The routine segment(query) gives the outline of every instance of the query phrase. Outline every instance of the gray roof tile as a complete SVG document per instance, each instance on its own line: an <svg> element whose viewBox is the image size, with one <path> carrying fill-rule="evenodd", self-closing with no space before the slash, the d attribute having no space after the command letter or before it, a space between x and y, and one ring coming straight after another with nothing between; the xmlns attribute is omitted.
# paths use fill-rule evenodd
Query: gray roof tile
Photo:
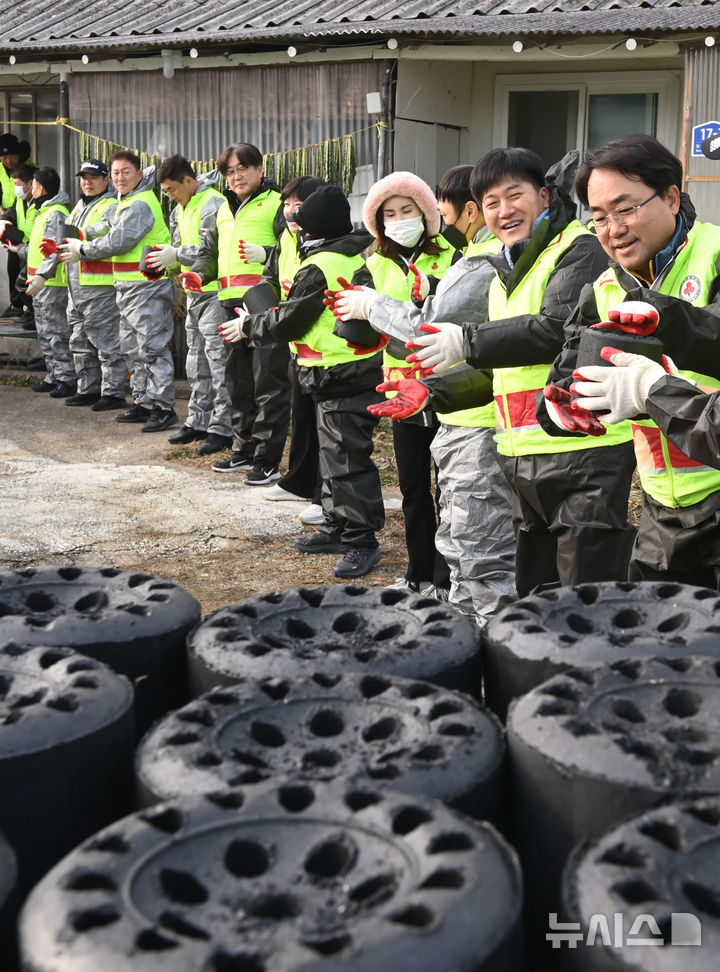
<svg viewBox="0 0 720 972"><path fill-rule="evenodd" d="M229 5L223 0L175 0L172 5L158 4L156 0L105 0L102 6L79 5L76 0L57 0L43 10L43 18L28 18L26 10L17 3L4 10L0 51L20 53L21 57L45 52L53 55L98 50L144 50L195 45L205 48L229 43L247 48L260 43L285 43L304 39L346 43L361 43L388 36L443 40L524 36L568 36L638 32L651 36L680 31L720 29L720 0L612 0L260 0Z"/></svg>

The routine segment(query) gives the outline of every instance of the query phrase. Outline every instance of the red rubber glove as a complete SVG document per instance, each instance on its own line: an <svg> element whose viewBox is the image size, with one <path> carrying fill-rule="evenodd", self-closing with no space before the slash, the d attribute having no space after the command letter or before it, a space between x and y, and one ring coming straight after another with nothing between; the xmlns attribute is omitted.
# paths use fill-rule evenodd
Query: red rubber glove
<svg viewBox="0 0 720 972"><path fill-rule="evenodd" d="M246 263L256 263L265 264L267 260L267 253L264 247L246 241L242 239L238 241L238 253L241 259Z"/></svg>
<svg viewBox="0 0 720 972"><path fill-rule="evenodd" d="M192 271L186 271L179 274L179 279L183 281L184 288L191 292L202 292L202 281L200 275Z"/></svg>
<svg viewBox="0 0 720 972"><path fill-rule="evenodd" d="M593 436L601 436L606 434L607 428L596 418L593 413L576 405L570 391L551 384L543 388L543 396L547 403L547 410L551 419L559 428L572 432L580 432Z"/></svg>
<svg viewBox="0 0 720 972"><path fill-rule="evenodd" d="M426 276L418 269L414 263L408 263L409 270L414 274L414 280L411 295L412 300L421 304L430 291L429 282Z"/></svg>
<svg viewBox="0 0 720 972"><path fill-rule="evenodd" d="M354 344L350 342L346 342L347 346L353 349L354 356L355 355L374 353L383 349L388 344L390 339L389 335L382 334L378 333L378 344L371 347Z"/></svg>
<svg viewBox="0 0 720 972"><path fill-rule="evenodd" d="M430 400L429 390L421 382L415 379L400 379L400 380L384 382L375 387L377 392L397 391L397 396L391 399L387 399L383 402L368 406L368 411L374 415L381 417L389 417L394 421L404 419L416 414L424 409Z"/></svg>
<svg viewBox="0 0 720 972"><path fill-rule="evenodd" d="M49 257L58 251L58 245L56 241L52 239L43 237L39 246L40 251L45 258Z"/></svg>
<svg viewBox="0 0 720 972"><path fill-rule="evenodd" d="M608 322L602 322L591 327L598 329L615 330L645 336L653 333L657 328L659 320L658 311L648 303L643 301L627 301L617 307L608 310Z"/></svg>
<svg viewBox="0 0 720 972"><path fill-rule="evenodd" d="M661 357L661 364L666 373L672 376L680 377L677 367L671 358L663 354ZM610 346L606 346L601 349L600 355L603 359L608 361L613 364L612 358L615 354L622 353L619 349ZM572 377L579 378L583 377L578 371L574 371Z"/></svg>
<svg viewBox="0 0 720 972"><path fill-rule="evenodd" d="M324 291L325 297L323 304L330 309L333 314L337 317L334 304L337 297L343 290L359 290L363 289L362 287L354 286L344 278L338 276L338 282L340 285L340 290L333 290L327 289Z"/></svg>

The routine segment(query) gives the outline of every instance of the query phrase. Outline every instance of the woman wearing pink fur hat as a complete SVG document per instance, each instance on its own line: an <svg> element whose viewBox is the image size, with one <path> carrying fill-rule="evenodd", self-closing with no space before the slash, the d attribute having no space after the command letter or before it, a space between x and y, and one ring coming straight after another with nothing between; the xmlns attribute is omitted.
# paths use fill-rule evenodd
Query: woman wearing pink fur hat
<svg viewBox="0 0 720 972"><path fill-rule="evenodd" d="M439 235L441 220L436 198L429 185L411 172L397 171L376 182L370 189L363 207L363 222L375 239L367 260L376 293L407 301L414 300L419 306L454 261L463 255ZM429 410L406 420L393 423L393 437L400 489L402 493L408 563L405 577L398 581L396 586L419 590L434 586L439 592L449 588L449 571L444 559L435 548L435 539L437 507L433 489L430 445L438 426L435 416ZM384 351L383 372L386 381L417 376L417 369L404 361L408 352L401 341L391 340Z"/></svg>

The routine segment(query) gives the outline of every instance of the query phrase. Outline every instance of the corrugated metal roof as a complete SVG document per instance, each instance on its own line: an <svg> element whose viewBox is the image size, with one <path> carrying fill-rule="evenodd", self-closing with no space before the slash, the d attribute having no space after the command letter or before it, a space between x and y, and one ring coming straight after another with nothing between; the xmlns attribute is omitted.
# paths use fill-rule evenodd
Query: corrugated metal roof
<svg viewBox="0 0 720 972"><path fill-rule="evenodd" d="M243 48L306 40L361 44L386 36L450 40L505 38L512 36L568 36L638 32L653 38L668 32L720 29L720 0L568 0L333 0L269 0L231 5L215 0L181 0L165 5L153 0L106 0L102 6L81 5L75 0L57 0L44 8L42 17L28 17L26 9L17 4L4 11L0 51L28 54L109 50L128 51L192 45L208 48L230 43Z"/></svg>

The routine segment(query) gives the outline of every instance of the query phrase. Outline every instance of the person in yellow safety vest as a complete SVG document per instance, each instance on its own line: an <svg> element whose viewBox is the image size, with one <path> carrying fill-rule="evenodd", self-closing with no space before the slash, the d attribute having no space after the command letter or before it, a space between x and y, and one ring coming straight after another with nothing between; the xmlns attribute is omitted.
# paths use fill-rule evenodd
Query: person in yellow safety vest
<svg viewBox="0 0 720 972"><path fill-rule="evenodd" d="M461 253L439 235L441 221L436 198L430 186L412 172L396 170L371 186L363 205L363 222L375 239L366 261L373 278L373 291L365 293L370 304L380 294L406 302L421 304ZM432 590L435 596L447 599L450 584L448 564L435 545L439 492L430 447L439 425L433 410L427 410L393 426L393 443L401 495L408 563L404 575L393 585L415 591ZM405 361L408 353L402 342L392 341L383 350L383 373L387 382L417 375L418 369Z"/></svg>
<svg viewBox="0 0 720 972"><path fill-rule="evenodd" d="M212 280L198 293L187 291L187 308L185 326L187 348L186 359L186 374L191 387L186 421L182 429L168 438L171 444L186 444L199 441L198 455L210 455L228 448L231 444L232 420L230 399L225 382L227 352L217 330L225 316L217 300L218 281ZM219 175L216 169L198 178L188 160L180 155L173 155L163 161L159 171L159 179L162 189L176 204L170 215L171 244L157 246L148 256L148 264L172 276L180 273L183 266L190 266L196 258L203 236L211 231L224 198L216 187Z"/></svg>
<svg viewBox="0 0 720 972"><path fill-rule="evenodd" d="M10 223L3 231L7 241L15 245L29 242L32 223L38 209L32 205L32 188L33 174L38 167L25 161L11 171L15 193L15 203L4 215L4 219ZM34 316L31 297L26 294L27 283L25 262L16 251L8 250L8 256L16 256L19 269L14 281L10 279L10 304L1 316L16 319L23 329L31 331L35 330Z"/></svg>
<svg viewBox="0 0 720 972"><path fill-rule="evenodd" d="M45 362L47 376L39 383L31 386L35 392L49 393L52 398L66 398L73 394L76 379L72 356L69 347L70 330L67 321L67 307L68 295L65 268L55 260L45 258L40 245L44 236L59 236L69 216L69 196L60 190L60 176L54 168L46 167L34 170L32 191L33 207L37 209L28 243L20 243L17 248L19 256L26 261L28 282L27 291L34 300L35 319L38 339Z"/></svg>
<svg viewBox="0 0 720 972"><path fill-rule="evenodd" d="M70 345L77 377L77 393L66 399L65 405L88 407L95 411L115 410L126 407L125 388L127 369L120 345L120 316L115 296L112 259L107 259L66 264L69 295L68 322L71 332ZM81 196L71 212L68 223L79 231L81 239L88 240L105 233L116 206L115 191L109 181L109 170L102 160L90 158L83 162L76 175L80 181ZM40 247L44 255L59 261L58 241L44 237Z"/></svg>
<svg viewBox="0 0 720 972"><path fill-rule="evenodd" d="M263 491L263 498L271 501L304 499L311 504L297 515L300 521L309 525L321 525L324 521L321 499L321 479L319 469L318 441L314 404L310 396L303 394L298 382L297 373L293 367L291 375L291 431L287 472L274 484ZM326 182L317 176L307 175L294 178L282 188L281 197L285 227L263 270L261 284L270 284L278 300L286 300L300 264L300 242L298 236L300 228L293 220L293 216L308 196Z"/></svg>
<svg viewBox="0 0 720 972"><path fill-rule="evenodd" d="M432 386L432 404L439 412L489 401L491 393L496 405L498 454L513 494L513 519L516 535L516 587L520 597L541 587L625 578L635 529L626 522L634 457L629 428L620 426L600 449L597 440L557 439L538 427L535 399L564 340L563 326L586 283L596 278L607 259L595 235L575 218L576 206L569 194L580 153L572 151L546 173L537 154L523 148L493 149L476 164L471 179L472 196L481 204L487 226L504 244L500 253L486 257L496 271L490 287L487 320L468 323L437 322L420 325L425 333L412 342L417 349L412 358L431 370L444 372ZM476 371L454 367L466 360Z"/></svg>
<svg viewBox="0 0 720 972"><path fill-rule="evenodd" d="M191 271L198 280L192 280L192 290L217 278L219 299L228 319L234 319L236 309L243 307L243 298L247 290L260 282L263 269L280 233L281 208L279 187L263 174L263 157L258 147L247 142L226 146L218 160L218 169L226 177L229 188L224 192L225 202L217 212L215 229L205 236ZM232 348L228 357L226 379L234 411L232 455L212 463L212 470L221 473L245 472L247 485L265 485L277 481L290 420L290 354L286 343L253 347L243 343Z"/></svg>
<svg viewBox="0 0 720 972"><path fill-rule="evenodd" d="M367 406L382 399L375 388L381 376L379 346L354 350L334 332L335 318L326 304L326 291L338 290L340 278L351 279L355 273L365 282L372 280L361 255L370 241L367 232L353 232L348 199L337 186L323 185L308 196L294 218L302 229L301 264L287 298L274 308L251 315L243 314L222 326L224 339L252 345L288 341L292 344L299 382L305 394L312 396L316 408L323 505L326 521L316 534L294 540L295 548L304 553L341 553L333 575L345 579L365 576L382 558L376 535L384 524L384 510L379 473L372 459L374 428L378 420L367 411Z"/></svg>
<svg viewBox="0 0 720 972"><path fill-rule="evenodd" d="M515 598L515 540L511 519L511 492L499 464L494 440L495 422L494 406L490 404L438 414L439 426L430 449L436 465L440 495L439 522L434 542L450 567L449 602L483 626L497 606ZM450 268L421 307L382 295L370 302L367 318L375 329L405 343L420 333L419 324L436 320L462 322L473 316L486 316L488 292L495 271L485 256L500 251L501 243L486 227L484 217L469 188L473 165L459 165L445 173L438 188L438 207L443 220L443 237L465 247L464 256ZM362 316L355 291L345 291L337 297L340 319ZM394 398L372 409L378 414L392 414ZM397 390L396 380L380 386L387 391ZM427 390L418 382L417 390L424 399Z"/></svg>
<svg viewBox="0 0 720 972"><path fill-rule="evenodd" d="M8 212L13 208L16 199L15 186L11 173L13 169L27 161L30 155L31 149L27 141L21 141L11 132L0 133L0 220L12 219ZM7 269L9 288L12 296L14 283L20 272L20 262L17 253L8 247L7 258ZM16 298L0 316L16 316L9 313L13 307L17 308L23 306ZM3 232L4 228L0 223L0 243L3 243Z"/></svg>
<svg viewBox="0 0 720 972"><path fill-rule="evenodd" d="M117 150L111 158L110 175L118 194L116 207L106 234L89 241L69 239L58 249L64 262L94 262L111 257L116 298L120 315L120 332L121 348L130 371L130 382L133 405L114 419L121 423L142 423L141 430L148 433L161 431L179 422L174 407L175 397L174 364L169 346L173 335L176 288L174 282L141 268L144 248L169 243L170 237L155 190L155 166L149 166L143 171L139 156L127 150Z"/></svg>
<svg viewBox="0 0 720 972"><path fill-rule="evenodd" d="M660 315L653 333L682 376L706 388L720 388L720 227L698 221L691 200L682 190L683 176L681 161L653 136L635 135L607 142L587 154L575 180L578 197L590 210L597 234L611 265L586 288L566 327L566 342L549 375L547 395L537 413L546 430L559 435L572 433L575 416L565 399L573 382L579 339L587 327L620 315L620 324L628 314L625 302L646 302ZM632 422L639 477L643 491L642 512L628 575L631 580L667 579L720 590L720 472L686 454L667 440L653 420L641 417ZM618 425L608 425L602 442Z"/></svg>

